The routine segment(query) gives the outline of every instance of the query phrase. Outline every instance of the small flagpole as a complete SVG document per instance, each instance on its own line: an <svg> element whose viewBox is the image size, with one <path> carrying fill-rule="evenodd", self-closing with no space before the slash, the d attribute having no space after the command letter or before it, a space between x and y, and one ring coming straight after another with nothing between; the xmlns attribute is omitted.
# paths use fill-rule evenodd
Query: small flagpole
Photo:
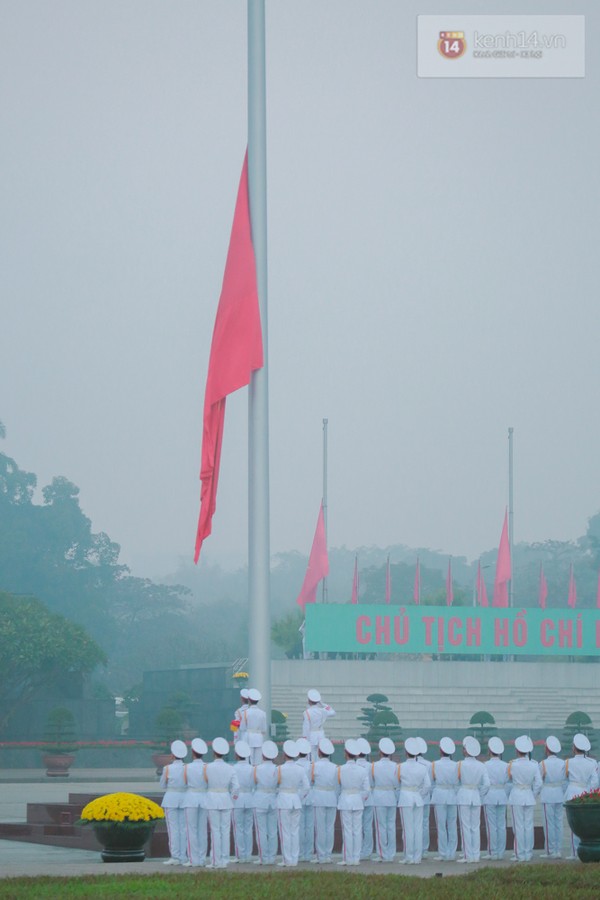
<svg viewBox="0 0 600 900"><path fill-rule="evenodd" d="M328 462L327 454L328 450L327 440L328 436L328 419L323 417L323 494L322 498L325 532L326 547L327 546L328 526L328 511L327 488ZM322 579L322 603L328 603L328 595L327 576Z"/></svg>
<svg viewBox="0 0 600 900"><path fill-rule="evenodd" d="M509 548L510 554L511 576L509 584L509 605L511 608L514 604L514 563L513 548L514 526L513 480L514 473L513 466L513 435L514 429L510 426L508 430L509 452Z"/></svg>
<svg viewBox="0 0 600 900"><path fill-rule="evenodd" d="M252 373L249 389L248 429L249 433L248 499L249 603L249 667L252 685L262 692L262 704L270 723L271 712L270 613L270 546L269 479L268 363L267 268L266 131L265 11L265 0L248 0L247 8L248 24L248 168L250 219L256 263L257 283L262 332L264 367Z"/></svg>

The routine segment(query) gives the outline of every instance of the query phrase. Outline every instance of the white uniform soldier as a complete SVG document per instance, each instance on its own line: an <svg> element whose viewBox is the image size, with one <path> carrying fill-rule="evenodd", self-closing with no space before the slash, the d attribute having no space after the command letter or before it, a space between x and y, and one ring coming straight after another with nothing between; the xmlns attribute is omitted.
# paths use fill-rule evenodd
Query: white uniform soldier
<svg viewBox="0 0 600 900"><path fill-rule="evenodd" d="M263 763L253 768L254 792L252 796L254 809L256 839L259 857L254 864L269 865L274 865L277 849L277 807L276 803L277 781L277 768L273 762L279 753L276 744L271 741L265 741L262 747Z"/></svg>
<svg viewBox="0 0 600 900"><path fill-rule="evenodd" d="M427 856L430 843L430 818L431 796L431 791L425 799L423 810L423 857ZM428 751L428 746L426 741L421 737L416 738L419 744L419 754L416 761L427 768L428 775L430 780L430 784L432 784L431 771L432 762L425 758Z"/></svg>
<svg viewBox="0 0 600 900"><path fill-rule="evenodd" d="M420 864L422 857L423 822L423 808L431 786L427 768L416 761L420 751L419 741L415 738L407 738L404 744L406 759L403 763L399 764L397 769L399 782L398 803L402 825L404 848L404 857L399 860L399 864Z"/></svg>
<svg viewBox="0 0 600 900"><path fill-rule="evenodd" d="M257 706L262 698L261 693L256 689L250 689L248 692L248 700L249 704L248 708L244 713L242 719L245 732L245 739L251 750L251 756L250 761L252 765L259 765L262 761L261 747L267 738L267 722L265 712Z"/></svg>
<svg viewBox="0 0 600 900"><path fill-rule="evenodd" d="M182 740L172 741L170 748L173 761L163 768L160 779L160 787L165 790L162 802L167 827L170 858L165 861L164 865L184 865L187 861L187 840L185 814L183 806L186 789L183 760L187 754L187 746Z"/></svg>
<svg viewBox="0 0 600 900"><path fill-rule="evenodd" d="M328 738L321 738L318 747L319 759L311 764L309 780L311 784L311 795L315 820L315 831L316 859L312 861L324 864L332 862L332 858L334 839L334 832L340 786L338 782L338 767L329 759L334 752L334 746Z"/></svg>
<svg viewBox="0 0 600 900"><path fill-rule="evenodd" d="M431 764L432 793L431 802L434 808L437 835L438 853L435 860L455 860L456 854L458 837L457 828L457 808L456 797L458 786L458 765L452 758L456 748L454 741L447 736L440 739L440 759Z"/></svg>
<svg viewBox="0 0 600 900"><path fill-rule="evenodd" d="M373 856L374 844L374 807L372 795L371 764L369 757L371 753L371 747L368 741L363 737L359 737L357 742L360 753L357 759L357 764L366 770L369 778L369 795L364 805L362 820L362 830L361 859L369 859Z"/></svg>
<svg viewBox="0 0 600 900"><path fill-rule="evenodd" d="M307 694L308 706L303 715L302 736L309 740L311 747L311 760L316 761L318 757L318 742L325 736L324 725L327 719L336 715L335 710L330 706L322 702L320 692L315 689L310 689Z"/></svg>
<svg viewBox="0 0 600 900"><path fill-rule="evenodd" d="M506 851L506 814L509 789L508 764L501 759L504 749L504 743L499 737L495 736L489 739L488 744L489 758L484 764L488 773L490 787L483 800L483 809L486 828L488 850L486 854L481 854L481 858L489 858L495 860L503 859Z"/></svg>
<svg viewBox="0 0 600 900"><path fill-rule="evenodd" d="M390 862L394 860L396 849L396 821L397 797L399 788L398 765L390 758L395 751L395 743L389 738L385 737L380 739L379 744L380 758L371 764L371 774L372 798L374 806L377 861Z"/></svg>
<svg viewBox="0 0 600 900"><path fill-rule="evenodd" d="M508 768L508 775L511 788L508 800L512 815L514 838L514 854L511 859L518 862L531 860L533 855L534 835L534 810L536 803L536 799L541 790L542 782L538 764L530 758L529 754L533 751L533 743L528 735L521 735L515 739L515 749L518 754L517 758L510 762Z"/></svg>
<svg viewBox="0 0 600 900"><path fill-rule="evenodd" d="M309 792L309 782L305 771L297 765L298 751L295 741L288 740L283 744L284 764L279 766L277 770L277 803L282 861L277 865L282 866L293 867L297 866L299 857L299 832L303 801Z"/></svg>
<svg viewBox="0 0 600 900"><path fill-rule="evenodd" d="M250 749L247 743L239 739L235 745L235 753L237 760L234 766L239 785L239 795L233 802L233 808L232 819L236 862L251 862L253 843L253 827L254 811L253 807L254 773L253 767L249 763Z"/></svg>
<svg viewBox="0 0 600 900"><path fill-rule="evenodd" d="M338 804L341 819L343 838L343 858L337 865L359 865L362 842L362 814L364 803L368 797L370 788L368 775L365 769L357 765L357 758L359 754L359 748L356 740L348 739L345 743L345 753L346 763L338 768L337 776L340 789Z"/></svg>
<svg viewBox="0 0 600 900"><path fill-rule="evenodd" d="M240 722L238 729L234 734L234 743L240 740L247 742L246 731L245 713L249 707L248 698L249 691L244 687L240 692L240 707L234 712L234 719Z"/></svg>
<svg viewBox="0 0 600 900"><path fill-rule="evenodd" d="M314 854L315 828L314 823L314 812L310 790L303 801L300 821L299 838L299 861L312 861ZM296 742L298 753L297 765L301 767L310 782L311 758L310 760L311 748L310 744L306 738L301 737Z"/></svg>
<svg viewBox="0 0 600 900"><path fill-rule="evenodd" d="M183 864L187 866L202 867L206 864L207 844L207 813L204 803L207 786L205 772L206 765L202 757L209 751L206 743L200 738L194 738L191 743L193 761L186 765L184 771L184 780L187 786L183 798L183 806L186 826L188 862Z"/></svg>
<svg viewBox="0 0 600 900"><path fill-rule="evenodd" d="M567 787L564 799L566 801L578 795L596 789L599 785L597 762L586 755L592 747L586 735L579 733L573 737L573 756L567 760L565 765L567 778ZM568 859L576 859L580 839L571 832L571 853Z"/></svg>
<svg viewBox="0 0 600 900"><path fill-rule="evenodd" d="M457 793L457 801L464 857L458 858L457 863L477 863L480 858L480 845L481 839L480 830L482 801L489 789L489 776L484 764L476 758L481 754L481 748L478 740L471 736L467 736L462 740L464 757L458 765L458 773L459 785Z"/></svg>
<svg viewBox="0 0 600 900"><path fill-rule="evenodd" d="M239 785L236 772L233 766L225 762L224 757L229 753L229 745L226 739L218 737L213 740L212 745L214 760L206 766L207 789L205 799L211 834L211 862L206 868L227 868L230 858L231 820L231 811L233 807L233 800L239 796Z"/></svg>
<svg viewBox="0 0 600 900"><path fill-rule="evenodd" d="M540 774L542 779L542 788L540 794L543 812L543 822L545 841L545 847L541 857L560 858L561 854L563 831L563 802L567 785L566 768L565 761L556 756L561 750L561 744L557 736L549 735L545 743L545 759L539 763Z"/></svg>

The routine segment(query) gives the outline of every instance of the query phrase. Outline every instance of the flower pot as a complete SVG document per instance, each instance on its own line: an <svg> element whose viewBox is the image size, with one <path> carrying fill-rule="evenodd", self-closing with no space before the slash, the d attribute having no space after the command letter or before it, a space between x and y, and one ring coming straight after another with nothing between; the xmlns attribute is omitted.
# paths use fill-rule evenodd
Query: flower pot
<svg viewBox="0 0 600 900"><path fill-rule="evenodd" d="M93 822L93 829L96 837L102 848L101 855L103 862L139 862L145 859L145 846L151 836L155 826L155 821L149 822L129 823L115 822Z"/></svg>
<svg viewBox="0 0 600 900"><path fill-rule="evenodd" d="M600 862L600 803L573 803L566 801L565 806L568 824L573 832L581 841L577 849L579 859L583 862Z"/></svg>
<svg viewBox="0 0 600 900"><path fill-rule="evenodd" d="M46 775L50 777L68 777L70 767L74 761L75 756L67 753L47 753L42 756L43 762L46 767Z"/></svg>
<svg viewBox="0 0 600 900"><path fill-rule="evenodd" d="M155 752L157 753L152 754L152 760L156 767L156 774L160 776L162 769L172 761L172 755L168 753Z"/></svg>

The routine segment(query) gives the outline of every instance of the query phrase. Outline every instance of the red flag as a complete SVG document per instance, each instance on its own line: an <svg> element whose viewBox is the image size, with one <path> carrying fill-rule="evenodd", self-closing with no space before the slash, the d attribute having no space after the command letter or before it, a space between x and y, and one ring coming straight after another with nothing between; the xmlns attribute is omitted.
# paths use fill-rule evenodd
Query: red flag
<svg viewBox="0 0 600 900"><path fill-rule="evenodd" d="M358 604L359 583L358 564L356 555L354 569L352 589L351 604Z"/></svg>
<svg viewBox="0 0 600 900"><path fill-rule="evenodd" d="M389 553L387 559L386 575L386 579L385 600L386 604L390 604L391 600L391 583L390 562Z"/></svg>
<svg viewBox="0 0 600 900"><path fill-rule="evenodd" d="M546 609L546 602L548 594L548 590L547 581L543 569L543 563L540 564L539 589L539 605L541 609Z"/></svg>
<svg viewBox="0 0 600 900"><path fill-rule="evenodd" d="M481 565L479 559L478 566L476 584L476 596L478 604L483 607L488 607L488 600L485 582L481 570Z"/></svg>
<svg viewBox="0 0 600 900"><path fill-rule="evenodd" d="M508 582L511 577L511 567L510 550L508 534L508 524L507 513L505 510L505 517L502 530L497 560L492 606L497 607L508 607Z"/></svg>
<svg viewBox="0 0 600 900"><path fill-rule="evenodd" d="M420 603L421 586L420 575L420 562L418 556L417 558L415 576L413 596L414 604L419 605Z"/></svg>
<svg viewBox="0 0 600 900"><path fill-rule="evenodd" d="M596 604L597 608L600 608L600 571L599 569L598 576L597 595L597 599Z"/></svg>
<svg viewBox="0 0 600 900"><path fill-rule="evenodd" d="M575 578L573 569L573 565L571 562L570 571L569 583L568 600L568 606L571 608L575 608L577 600L577 595Z"/></svg>
<svg viewBox="0 0 600 900"><path fill-rule="evenodd" d="M448 568L446 582L446 602L447 606L451 606L453 602L453 589L452 582L451 561L450 557L448 563Z"/></svg>
<svg viewBox="0 0 600 900"><path fill-rule="evenodd" d="M254 252L252 243L248 193L248 170L246 153L239 187L221 293L214 326L205 391L201 461L201 504L197 531L194 560L198 561L202 543L211 533L213 516L216 508L216 497L223 432L226 396L250 383L251 373L263 366L263 349Z"/></svg>
<svg viewBox="0 0 600 900"><path fill-rule="evenodd" d="M304 611L306 604L316 603L316 593L319 582L329 574L329 567L324 519L323 503L321 504L307 568L301 590L296 602Z"/></svg>

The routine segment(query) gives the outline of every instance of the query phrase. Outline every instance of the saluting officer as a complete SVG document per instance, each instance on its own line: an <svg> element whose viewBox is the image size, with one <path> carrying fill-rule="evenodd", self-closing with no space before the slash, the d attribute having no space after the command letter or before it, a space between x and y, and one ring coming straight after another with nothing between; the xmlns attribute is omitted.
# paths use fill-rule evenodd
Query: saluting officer
<svg viewBox="0 0 600 900"><path fill-rule="evenodd" d="M302 736L308 740L311 746L311 757L314 762L318 757L318 744L321 738L325 736L324 725L327 719L336 715L335 710L329 705L322 702L321 695L317 689L310 689L307 694L308 706L303 715Z"/></svg>

